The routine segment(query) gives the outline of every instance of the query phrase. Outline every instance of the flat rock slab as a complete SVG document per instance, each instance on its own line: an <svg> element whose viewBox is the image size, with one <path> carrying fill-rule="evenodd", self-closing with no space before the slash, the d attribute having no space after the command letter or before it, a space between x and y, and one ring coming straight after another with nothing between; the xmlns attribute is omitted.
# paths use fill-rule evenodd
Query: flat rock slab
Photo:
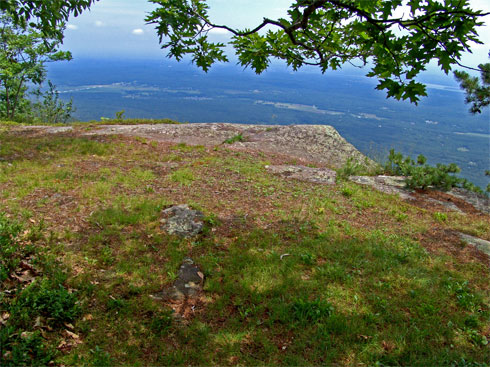
<svg viewBox="0 0 490 367"><path fill-rule="evenodd" d="M274 165L264 167L268 170L274 174L278 174L285 177L299 180L323 184L336 184L336 172L332 170L324 168L313 168L304 166L286 165Z"/></svg>
<svg viewBox="0 0 490 367"><path fill-rule="evenodd" d="M459 213L465 215L464 211L463 211L455 204L451 202L438 200L437 199L429 198L428 201L435 204L445 207L447 210Z"/></svg>
<svg viewBox="0 0 490 367"><path fill-rule="evenodd" d="M200 233L203 228L203 220L204 216L202 212L192 209L187 205L176 205L162 211L162 213L161 228L171 235L177 235L181 237L192 237Z"/></svg>
<svg viewBox="0 0 490 367"><path fill-rule="evenodd" d="M296 159L313 162L335 168L341 168L349 159L356 163L364 164L368 167L376 167L377 164L365 156L343 138L332 126L324 125L256 125L221 123L190 123L192 124L122 125L100 125L88 130L76 128L69 126L52 127L48 126L22 126L11 129L19 131L36 131L55 134L74 130L84 135L112 135L139 136L158 141L210 146L225 145L237 150L250 150L283 155ZM377 190L391 194L397 194L405 200L415 199L409 190L405 189L403 177L377 176L351 176L350 180L357 183L371 186ZM458 188L446 193L471 204L476 210L486 214L490 214L490 199L484 195ZM279 167L277 173L302 180L323 183L331 183L330 174L310 171L305 167L301 167L297 170L286 167L281 174ZM224 144L225 140L231 139L241 134L243 140L230 145ZM439 205L443 205L449 210L458 212L457 206L433 202ZM172 222L168 225L169 231L174 231ZM179 230L174 230L177 235Z"/></svg>
<svg viewBox="0 0 490 367"><path fill-rule="evenodd" d="M490 256L490 241L485 240L469 235L463 233L459 233L460 238L464 241L470 244L475 246L478 249L487 255Z"/></svg>
<svg viewBox="0 0 490 367"><path fill-rule="evenodd" d="M490 198L484 195L475 192L460 188L454 188L446 193L450 195L460 199L474 206L478 210L486 214L490 214Z"/></svg>
<svg viewBox="0 0 490 367"><path fill-rule="evenodd" d="M27 126L23 126L15 127L15 130L24 131L37 131L44 132L52 134L63 133L73 131L73 127L71 126L47 126L29 125L25 125Z"/></svg>
<svg viewBox="0 0 490 367"><path fill-rule="evenodd" d="M351 144L346 141L332 126L324 125L256 125L221 123L191 123L189 124L128 125L101 125L90 131L82 132L86 135L107 135L120 134L130 136L140 136L159 141L197 145L214 146L224 144L225 140L241 135L244 140L228 145L236 149L261 151L269 153L276 153L299 159L325 164L339 169L350 159L354 162L375 167L375 163L360 152Z"/></svg>
<svg viewBox="0 0 490 367"><path fill-rule="evenodd" d="M405 188L405 177L401 176L387 176L381 175L379 176L350 176L349 179L351 181L359 184L371 186L377 190L384 193L393 194L398 194L402 199L410 200L414 198L410 195L410 191Z"/></svg>

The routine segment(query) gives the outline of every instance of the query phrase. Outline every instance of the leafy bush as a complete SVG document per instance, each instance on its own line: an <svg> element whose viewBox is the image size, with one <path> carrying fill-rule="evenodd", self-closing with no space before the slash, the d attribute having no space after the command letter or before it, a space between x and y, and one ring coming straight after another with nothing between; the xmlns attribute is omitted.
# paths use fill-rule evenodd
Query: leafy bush
<svg viewBox="0 0 490 367"><path fill-rule="evenodd" d="M20 322L26 323L36 316L44 316L54 320L55 324L60 324L73 321L80 314L80 309L75 294L69 292L63 285L51 282L47 279L43 279L42 281L33 283L21 292L17 299L12 306L12 315Z"/></svg>
<svg viewBox="0 0 490 367"><path fill-rule="evenodd" d="M432 214L435 220L442 223L442 222L446 222L448 218L446 213L436 212Z"/></svg>
<svg viewBox="0 0 490 367"><path fill-rule="evenodd" d="M88 366L95 367L109 367L114 365L114 361L111 357L108 352L105 351L98 346L96 346L95 349L90 350L90 354L91 358L88 364Z"/></svg>
<svg viewBox="0 0 490 367"><path fill-rule="evenodd" d="M61 327L64 323L72 321L81 313L74 294L69 293L62 285L44 278L41 282L36 281L26 288L18 293L12 301L5 299L0 299L0 308L10 314L7 324L0 329L0 366L47 366L55 356L54 349L37 331L32 331L35 327L34 322L40 315L55 328Z"/></svg>
<svg viewBox="0 0 490 367"><path fill-rule="evenodd" d="M354 190L353 192L352 188L348 187L343 187L341 190L341 194L346 197L348 197L348 198L353 196L354 194Z"/></svg>
<svg viewBox="0 0 490 367"><path fill-rule="evenodd" d="M59 99L59 92L51 81L48 81L49 88L43 93L41 91L37 91L34 93L38 98L42 96L42 100L33 104L33 118L34 122L49 123L55 124L66 123L72 118L72 114L77 110L73 106L73 101L65 102Z"/></svg>
<svg viewBox="0 0 490 367"><path fill-rule="evenodd" d="M457 177L453 174L459 173L460 169L456 164L452 163L448 165L438 164L434 167L427 164L427 159L423 155L419 155L416 162L408 156L404 157L401 153L397 153L391 148L388 159L385 165L385 170L390 173L396 175L406 176L406 184L408 188L415 189L426 189L431 187L445 191L447 191L454 187L459 187L482 193L481 189L465 179Z"/></svg>
<svg viewBox="0 0 490 367"><path fill-rule="evenodd" d="M27 333L20 333L15 327L0 327L0 365L4 367L25 366L47 366L54 356L53 352L44 346L44 341L39 332Z"/></svg>
<svg viewBox="0 0 490 367"><path fill-rule="evenodd" d="M37 250L31 242L44 239L43 235L38 233L41 229L42 225L24 239L19 239L19 234L23 228L0 213L0 257L1 263L0 282L6 279L19 265L21 259L26 259L27 255L33 255L30 261L36 264L36 268L42 269L42 275L38 272L34 281L24 289L18 286L16 291L12 292L13 297L3 297L0 293L0 310L9 317L0 329L0 366L46 366L51 362L54 356L53 350L48 341L40 335L38 331L33 331L36 327L35 323L42 318L54 328L58 328L66 322L72 322L81 312L75 294L70 293L62 284L66 278L64 272L56 261Z"/></svg>
<svg viewBox="0 0 490 367"><path fill-rule="evenodd" d="M115 119L118 120L123 120L124 118L125 110L122 110L115 113Z"/></svg>

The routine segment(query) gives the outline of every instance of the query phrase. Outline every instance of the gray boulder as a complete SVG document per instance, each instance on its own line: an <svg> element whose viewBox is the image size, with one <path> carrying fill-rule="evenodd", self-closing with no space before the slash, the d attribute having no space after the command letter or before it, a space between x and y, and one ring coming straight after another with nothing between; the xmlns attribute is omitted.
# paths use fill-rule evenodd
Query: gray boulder
<svg viewBox="0 0 490 367"><path fill-rule="evenodd" d="M185 238L194 236L200 233L203 228L203 220L204 216L202 212L192 209L187 205L176 205L162 211L162 215L163 217L161 221L163 230L172 235L177 235Z"/></svg>

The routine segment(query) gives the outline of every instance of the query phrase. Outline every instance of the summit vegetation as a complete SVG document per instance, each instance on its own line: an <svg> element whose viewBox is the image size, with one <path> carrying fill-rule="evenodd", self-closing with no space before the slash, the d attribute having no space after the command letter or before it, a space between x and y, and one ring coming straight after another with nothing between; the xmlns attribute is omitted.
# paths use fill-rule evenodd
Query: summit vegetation
<svg viewBox="0 0 490 367"><path fill-rule="evenodd" d="M265 168L272 164L298 164L293 159L278 155L232 149L232 144L244 140L240 135L216 146L196 146L158 142L142 137L84 135L98 126L86 124L48 136L38 129L18 129L15 122L0 123L0 366L227 365L265 365L488 366L490 358L490 273L488 256L464 240L466 234L490 241L490 219L467 203L456 201L457 212L437 203L428 205L416 198L411 202L347 181L326 185L290 180L274 175ZM467 0L409 0L403 16L397 16L404 2L397 0L293 0L287 19L266 19L254 28L241 30L213 23L204 0L150 0L159 6L145 21L154 24L162 44L177 61L188 55L205 72L216 62L227 61L224 44L211 42L207 36L212 29L225 29L233 35L231 43L241 63L259 73L267 69L272 58L280 58L295 70L312 63L324 72L347 63L372 66L366 76L376 78L387 96L417 103L427 90L416 78L432 60L448 74L472 42L479 43L477 30L485 13L470 8ZM95 0L1 0L0 15L8 17L3 22L0 70L2 116L9 121L29 107L25 97L27 82L39 85L44 79L44 62L71 58L58 50L68 18L89 9ZM162 224L162 211L182 203L205 214L203 231L189 239L170 234ZM191 259L204 283L196 298L177 301L156 296L179 280L181 265ZM61 104L53 84L36 113L39 119L67 119L73 106ZM417 163L393 154L393 163L422 179L430 168L421 157ZM473 104L479 100L479 82L460 74ZM439 167L443 174L455 173L455 167ZM448 198L442 193L433 193L436 203Z"/></svg>
<svg viewBox="0 0 490 367"><path fill-rule="evenodd" d="M0 256L1 261L0 332L2 366L58 364L84 366L141 365L400 365L489 366L490 299L488 258L455 234L459 232L490 240L489 217L463 205L464 215L436 205L425 206L349 182L325 185L290 180L270 174L264 167L271 164L296 164L283 156L234 150L230 144L209 147L162 143L141 138L110 136L89 137L79 134L98 126L75 126L75 131L48 136L38 132L19 132L11 125L0 125ZM180 264L190 256L199 267L205 279L202 295L192 303L178 306L152 297L176 281ZM205 213L203 233L187 239L165 233L161 226L161 210L175 204L186 204Z"/></svg>

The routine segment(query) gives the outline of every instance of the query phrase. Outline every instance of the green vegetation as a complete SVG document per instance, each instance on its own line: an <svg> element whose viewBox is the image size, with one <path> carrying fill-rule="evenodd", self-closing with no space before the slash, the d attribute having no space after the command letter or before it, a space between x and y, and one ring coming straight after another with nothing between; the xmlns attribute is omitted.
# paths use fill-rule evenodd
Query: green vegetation
<svg viewBox="0 0 490 367"><path fill-rule="evenodd" d="M225 140L223 143L226 144L232 144L236 142L243 142L244 140L244 138L242 134L238 134L234 136Z"/></svg>
<svg viewBox="0 0 490 367"><path fill-rule="evenodd" d="M59 97L59 93L56 89L56 86L50 81L48 81L49 89L44 92L38 91L34 93L37 97L38 101L32 105L32 121L36 123L65 124L72 118L72 114L77 110L73 106L73 102L72 98L69 102L63 102ZM40 101L38 97L42 97Z"/></svg>
<svg viewBox="0 0 490 367"><path fill-rule="evenodd" d="M225 62L229 60L223 43L209 41L208 36L209 29L219 29L228 31L232 37L230 44L234 47L241 65L251 68L259 74L268 68L272 58L282 59L295 70L307 65L316 65L323 72L329 69L336 70L347 62L356 62L365 66L371 61L372 67L366 76L379 78L377 89L386 90L388 96L417 103L420 97L426 95L426 86L413 80L431 60L437 60L439 67L447 74L460 59L463 51L469 49L472 41L479 42L477 28L482 24L478 19L486 14L471 9L467 1L449 0L442 2L435 0L413 0L409 2L409 11L402 11L403 4L398 0L370 1L361 0L343 1L298 1L293 1L286 17L275 20L265 17L261 23L240 30L226 25L216 25L209 17L207 4L203 1L165 0L154 0L160 7L151 12L146 20L155 25L163 48L169 48L169 56L181 60L184 55L190 55L197 66L206 71L216 62ZM265 27L270 28L266 34L259 33ZM402 29L402 33L396 33L393 29Z"/></svg>
<svg viewBox="0 0 490 367"><path fill-rule="evenodd" d="M175 182L179 183L184 186L189 186L196 179L194 175L190 169L188 168L183 168L173 172L170 176L170 179Z"/></svg>
<svg viewBox="0 0 490 367"><path fill-rule="evenodd" d="M0 265L1 263L0 272L0 281L5 281L10 273L19 265L19 254L20 248L16 240L16 238L20 232L21 228L20 225L7 221L5 217L0 212Z"/></svg>
<svg viewBox="0 0 490 367"><path fill-rule="evenodd" d="M477 77L471 77L467 72L461 71L455 71L454 74L456 79L460 84L461 88L466 92L466 103L471 105L470 112L474 114L482 112L482 108L487 108L490 104L490 63L478 65L480 72L480 79Z"/></svg>
<svg viewBox="0 0 490 367"><path fill-rule="evenodd" d="M79 137L76 130L68 135L47 136L12 133L6 125L0 132L0 212L0 237L2 268L2 297L0 301L1 366L62 364L67 366L156 365L359 365L487 365L490 309L489 268L470 248L448 234L458 230L490 240L490 227L488 217L413 206L394 197L346 181L337 187L283 179L266 172L269 157L255 153L183 145L151 144L143 140L120 137ZM205 274L204 294L189 305L168 303L151 297L172 284L184 259L190 256ZM161 229L161 211L173 204L186 204L205 212L205 232L189 240L171 236Z"/></svg>
<svg viewBox="0 0 490 367"><path fill-rule="evenodd" d="M20 234L21 226L7 218L4 214L0 214L0 250L2 294L0 296L0 314L2 326L0 330L0 362L2 366L11 366L28 365L41 366L46 365L56 356L52 338L46 332L54 336L61 331L65 323L73 322L80 313L80 306L76 294L67 290L63 284L66 279L66 275L59 264L54 260L53 256L40 250L39 246L46 246L48 241L40 232L40 228L32 228L23 235ZM12 285L12 279L20 281L16 288L9 289ZM22 273L18 275L20 268Z"/></svg>
<svg viewBox="0 0 490 367"><path fill-rule="evenodd" d="M39 119L43 122L65 122L71 115L72 109L71 102L66 105L58 100L58 95L53 84L49 83L49 90L43 94L38 92L38 97L42 96L44 101L34 104L28 99L29 85L40 86L46 79L46 63L63 60L71 60L70 52L59 51L60 41L47 38L30 27L23 28L14 24L8 13L4 13L0 7L0 117L10 120L29 121Z"/></svg>
<svg viewBox="0 0 490 367"><path fill-rule="evenodd" d="M163 48L169 48L169 56L180 60L188 54L196 65L206 71L215 63L229 61L225 51L226 45L221 42L211 42L208 38L209 31L213 29L227 30L232 37L230 44L235 50L241 65L249 67L259 74L268 68L272 58L282 59L295 70L307 65L315 65L324 72L329 69L336 70L346 63L371 64L371 69L366 76L379 78L377 89L386 90L388 96L417 103L420 97L426 95L426 86L413 80L431 61L436 60L442 71L447 74L453 66L459 64L463 52L469 50L472 42L480 43L477 30L483 24L479 19L487 14L470 8L468 1L454 0L411 0L408 5L398 0L371 1L359 0L342 1L336 0L315 1L311 0L293 0L286 17L277 19L264 18L260 24L241 29L235 29L229 26L214 24L208 15L209 6L203 0L149 0L159 6L149 14L145 21L155 26ZM8 12L18 26L31 26L41 30L45 37L63 38L63 26L71 14L77 15L91 6L95 0L68 0L47 3L36 0L5 0L0 3L0 11ZM271 28L264 34L259 32L266 27Z"/></svg>
<svg viewBox="0 0 490 367"><path fill-rule="evenodd" d="M407 176L405 181L408 188L417 189L426 189L430 187L442 190L447 191L454 187L461 187L475 192L484 193L481 189L465 179L457 177L453 175L461 171L456 164L452 163L448 165L438 164L434 167L426 164L427 160L423 155L419 155L416 162L408 156L404 158L401 153L397 153L391 148L385 167L386 171L392 174L397 175Z"/></svg>
<svg viewBox="0 0 490 367"><path fill-rule="evenodd" d="M337 180L347 180L350 176L373 175L380 173L381 167L376 165L373 163L370 164L367 159L363 162L356 161L352 158L348 158L345 164L339 169L337 169Z"/></svg>

